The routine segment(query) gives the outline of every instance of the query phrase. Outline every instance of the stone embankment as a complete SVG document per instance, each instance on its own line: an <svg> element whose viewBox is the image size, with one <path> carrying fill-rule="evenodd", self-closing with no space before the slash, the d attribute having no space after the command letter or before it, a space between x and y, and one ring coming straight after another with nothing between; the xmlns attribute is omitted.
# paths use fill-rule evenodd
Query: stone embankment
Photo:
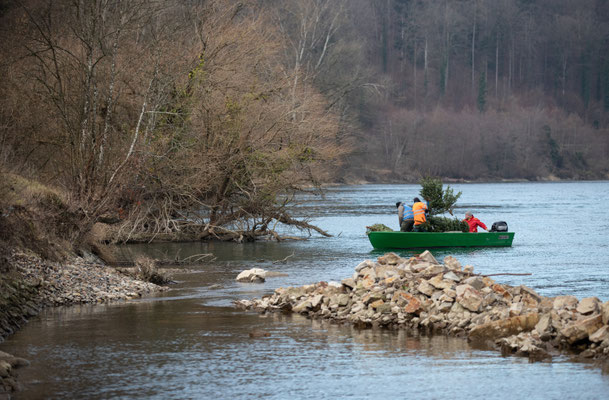
<svg viewBox="0 0 609 400"><path fill-rule="evenodd" d="M496 282L488 276L474 274L471 266L463 266L452 256L445 257L441 264L427 250L418 257L404 259L391 252L375 260L366 260L358 265L353 276L340 282L322 282L300 287L277 288L274 294L257 299L236 301L236 306L242 309L269 312L277 311L298 313L314 318L322 318L341 323L350 323L364 327L402 328L465 337L472 341L490 345L507 354L527 356L533 359L544 359L565 352L592 359L609 360L609 301L604 303L594 297L579 300L572 296L544 297L524 285L514 287Z"/></svg>
<svg viewBox="0 0 609 400"><path fill-rule="evenodd" d="M44 307L90 303L99 303L136 298L148 293L167 289L154 284L133 279L118 272L113 268L94 262L78 258L62 263L48 262L34 256L16 253L10 258L11 271L0 275L0 341L23 326L30 317L37 315ZM15 369L27 364L25 360L0 352L0 397L18 389Z"/></svg>

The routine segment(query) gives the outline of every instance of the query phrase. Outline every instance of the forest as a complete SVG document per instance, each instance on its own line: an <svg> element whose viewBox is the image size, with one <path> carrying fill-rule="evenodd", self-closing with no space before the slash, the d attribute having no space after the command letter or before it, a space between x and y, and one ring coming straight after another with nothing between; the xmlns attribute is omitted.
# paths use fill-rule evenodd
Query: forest
<svg viewBox="0 0 609 400"><path fill-rule="evenodd" d="M293 220L288 209L295 193L331 183L414 182L429 176L450 180L503 180L605 179L609 178L609 3L600 0L51 0L1 0L0 5L0 175L0 204L5 232L12 214L53 221L49 235L73 243L87 242L99 221L112 228L98 235L114 240L205 239L249 240L266 234L281 240L274 227L279 223L325 233L305 220Z"/></svg>

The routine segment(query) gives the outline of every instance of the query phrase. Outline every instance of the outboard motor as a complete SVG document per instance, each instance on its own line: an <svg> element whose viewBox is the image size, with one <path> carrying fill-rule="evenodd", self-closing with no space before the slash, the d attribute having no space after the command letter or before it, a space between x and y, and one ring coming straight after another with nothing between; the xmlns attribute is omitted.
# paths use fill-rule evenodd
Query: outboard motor
<svg viewBox="0 0 609 400"><path fill-rule="evenodd" d="M491 227L490 232L507 232L508 230L508 226L506 222L504 221L497 221L499 222L494 222Z"/></svg>

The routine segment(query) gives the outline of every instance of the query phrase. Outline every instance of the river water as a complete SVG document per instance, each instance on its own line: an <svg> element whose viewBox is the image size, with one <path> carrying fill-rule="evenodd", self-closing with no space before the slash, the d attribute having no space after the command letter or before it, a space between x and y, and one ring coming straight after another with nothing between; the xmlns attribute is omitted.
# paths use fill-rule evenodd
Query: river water
<svg viewBox="0 0 609 400"><path fill-rule="evenodd" d="M327 239L316 234L305 241L244 243L189 243L121 246L120 250L125 258L145 254L161 258L180 258L211 252L217 259L174 274L178 283L159 296L106 305L68 307L46 311L1 345L0 349L31 360L33 364L19 373L24 390L14 398L99 398L216 399L424 398L428 399L453 398L609 399L609 376L597 367L558 356L553 362L530 363L525 358L503 357L496 351L473 348L462 338L408 336L407 332L378 329L363 330L311 320L299 316L267 315L238 311L231 306L233 300L263 296L282 286L298 286L323 280L338 281L352 275L355 265L366 259L373 259L384 253L372 250L365 234L365 227L380 222L397 229L396 200L410 201L418 193L419 185L367 185L330 188L324 196L303 195L295 214L312 217L312 222L335 236ZM496 281L513 285L525 284L546 296L573 295L579 298L595 296L606 302L609 297L609 182L458 184L450 186L463 193L456 212L460 217L468 209L488 225L503 219L516 234L512 248L433 250L438 260L452 254L464 264L472 264L479 273L532 273L528 276L498 276ZM234 279L241 270L257 267L286 274L259 284L236 283ZM270 337L249 338L253 329L268 332ZM403 250L404 257L415 253Z"/></svg>

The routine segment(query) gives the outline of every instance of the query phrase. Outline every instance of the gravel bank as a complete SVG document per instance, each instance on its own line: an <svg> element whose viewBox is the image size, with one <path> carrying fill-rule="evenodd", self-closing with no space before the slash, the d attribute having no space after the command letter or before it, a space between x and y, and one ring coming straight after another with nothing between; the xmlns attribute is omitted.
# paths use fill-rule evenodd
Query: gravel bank
<svg viewBox="0 0 609 400"><path fill-rule="evenodd" d="M53 306L68 306L73 304L100 303L137 298L152 292L165 290L168 288L134 279L120 273L115 269L96 262L76 257L61 263L46 261L34 256L15 252L10 258L11 272L0 275L0 342L23 326L29 318L38 314L42 308ZM15 370L29 363L24 360L5 353L0 353L0 399L10 398L10 393L19 389Z"/></svg>

